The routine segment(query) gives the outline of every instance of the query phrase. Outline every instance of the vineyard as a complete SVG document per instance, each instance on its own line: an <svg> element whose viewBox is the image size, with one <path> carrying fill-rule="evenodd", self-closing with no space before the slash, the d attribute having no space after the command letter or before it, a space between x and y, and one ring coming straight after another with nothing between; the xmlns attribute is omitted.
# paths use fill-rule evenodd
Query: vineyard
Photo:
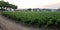
<svg viewBox="0 0 60 30"><path fill-rule="evenodd" d="M46 27L55 26L59 26L60 24L60 12L6 12L8 11L0 13L2 14L2 15L11 19L13 19L13 21L21 22L25 24L26 25L31 26L35 26L39 27L43 26Z"/></svg>

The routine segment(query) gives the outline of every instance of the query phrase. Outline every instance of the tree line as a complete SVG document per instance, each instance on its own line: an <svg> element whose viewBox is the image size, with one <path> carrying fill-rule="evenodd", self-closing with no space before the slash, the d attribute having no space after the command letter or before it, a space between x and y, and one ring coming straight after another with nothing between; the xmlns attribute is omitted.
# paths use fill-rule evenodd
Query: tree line
<svg viewBox="0 0 60 30"><path fill-rule="evenodd" d="M15 9L13 10L17 9L17 6L9 3L9 2L0 1L0 10L7 10L8 7L10 10L13 9Z"/></svg>

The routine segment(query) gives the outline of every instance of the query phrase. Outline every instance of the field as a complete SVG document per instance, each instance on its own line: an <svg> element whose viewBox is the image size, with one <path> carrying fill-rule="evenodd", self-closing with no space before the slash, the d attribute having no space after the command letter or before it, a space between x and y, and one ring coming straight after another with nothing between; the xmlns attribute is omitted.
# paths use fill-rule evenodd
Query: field
<svg viewBox="0 0 60 30"><path fill-rule="evenodd" d="M42 26L46 27L55 26L59 26L60 24L60 12L6 12L8 11L0 13L4 16L14 20L15 21L20 22L26 25L31 26L42 27Z"/></svg>

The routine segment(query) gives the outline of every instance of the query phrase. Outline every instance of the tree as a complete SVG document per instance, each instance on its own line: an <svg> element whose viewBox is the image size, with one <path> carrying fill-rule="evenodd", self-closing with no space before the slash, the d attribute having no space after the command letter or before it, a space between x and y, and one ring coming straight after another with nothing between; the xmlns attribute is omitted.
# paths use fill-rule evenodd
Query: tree
<svg viewBox="0 0 60 30"><path fill-rule="evenodd" d="M30 8L27 10L31 11L33 9Z"/></svg>
<svg viewBox="0 0 60 30"><path fill-rule="evenodd" d="M10 4L10 10L12 9L16 10L14 9L18 9L16 8L18 7L12 4Z"/></svg>
<svg viewBox="0 0 60 30"><path fill-rule="evenodd" d="M56 10L59 11L60 11L60 7L59 9Z"/></svg>
<svg viewBox="0 0 60 30"><path fill-rule="evenodd" d="M4 9L4 2L2 1L0 1L0 6L1 10Z"/></svg>
<svg viewBox="0 0 60 30"><path fill-rule="evenodd" d="M14 10L17 9L17 6L14 5L13 8Z"/></svg>
<svg viewBox="0 0 60 30"><path fill-rule="evenodd" d="M13 9L15 9L13 10L17 9L17 6L16 6L12 4L7 3L9 2L0 1L0 6L1 10L5 8L6 8L5 10L8 10L6 9L8 8Z"/></svg>

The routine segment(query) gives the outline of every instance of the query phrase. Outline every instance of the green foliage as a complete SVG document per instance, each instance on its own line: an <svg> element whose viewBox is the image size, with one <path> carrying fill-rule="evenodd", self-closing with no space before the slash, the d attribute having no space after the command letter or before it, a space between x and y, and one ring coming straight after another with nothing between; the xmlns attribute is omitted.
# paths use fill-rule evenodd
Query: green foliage
<svg viewBox="0 0 60 30"><path fill-rule="evenodd" d="M30 8L27 10L31 11L33 9Z"/></svg>
<svg viewBox="0 0 60 30"><path fill-rule="evenodd" d="M27 25L32 25L35 26L33 25L40 26L45 26L50 27L48 26L56 25L54 26L60 25L60 12L3 12L1 13L2 15L15 20L15 21L25 23Z"/></svg>
<svg viewBox="0 0 60 30"><path fill-rule="evenodd" d="M17 9L17 6L9 3L8 2L0 1L0 5L1 9L2 9L6 8L6 11L8 7L9 8L15 9L13 10Z"/></svg>

